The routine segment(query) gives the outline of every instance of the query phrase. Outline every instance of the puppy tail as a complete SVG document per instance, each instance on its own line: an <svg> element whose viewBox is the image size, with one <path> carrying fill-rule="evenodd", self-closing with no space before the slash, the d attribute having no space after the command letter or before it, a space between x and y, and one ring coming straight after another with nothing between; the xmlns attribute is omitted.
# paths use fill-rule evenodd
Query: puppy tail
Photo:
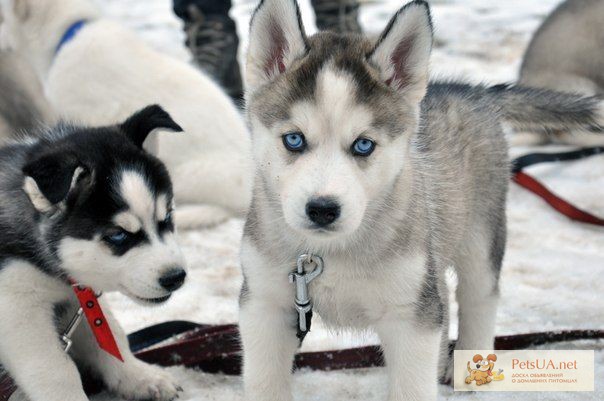
<svg viewBox="0 0 604 401"><path fill-rule="evenodd" d="M470 362L468 361L467 365L467 369L470 374L472 371L470 367Z"/></svg>
<svg viewBox="0 0 604 401"><path fill-rule="evenodd" d="M554 135L565 143L581 145L591 145L604 144L604 114L604 100L600 97L558 92L550 90L503 84L486 88L487 95L498 108L502 119L518 131L540 132Z"/></svg>

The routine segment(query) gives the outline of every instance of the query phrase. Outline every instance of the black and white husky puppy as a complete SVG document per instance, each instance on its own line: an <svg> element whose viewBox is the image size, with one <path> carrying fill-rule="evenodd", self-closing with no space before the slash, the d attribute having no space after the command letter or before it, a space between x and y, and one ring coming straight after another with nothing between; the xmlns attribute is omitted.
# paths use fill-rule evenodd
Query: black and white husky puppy
<svg viewBox="0 0 604 401"><path fill-rule="evenodd" d="M159 160L142 149L143 140L155 129L182 130L160 106L148 106L120 125L101 128L85 128L63 124L34 140L0 148L0 362L31 401L87 401L77 368L90 370L101 378L107 387L126 399L170 400L176 397L179 389L170 376L159 368L141 362L131 354L125 334L108 310L104 310L124 360L120 361L98 348L88 324L81 324L76 331L70 359L65 353L59 336L79 305L70 284L74 282L90 287L97 291L119 291L138 301L149 304L164 302L183 284L186 275L184 259L177 242L172 219L173 198L171 180L165 167Z"/></svg>
<svg viewBox="0 0 604 401"><path fill-rule="evenodd" d="M325 32L306 37L295 0L263 0L252 18L246 73L248 119L253 132L253 152L256 168L253 199L243 238L241 258L245 281L241 298L240 324L244 354L244 379L247 401L291 401L290 379L293 356L299 343L296 333L298 316L294 307L294 287L287 281L300 254L315 254L324 260L324 271L308 287L317 312L326 323L336 328L375 329L381 340L390 381L389 401L436 400L438 375L445 381L453 375L447 363L448 295L444 280L446 266L454 265L458 276L459 330L457 349L479 350L492 349L498 293L498 281L506 240L505 202L509 177L509 162L501 122L508 121L519 127L603 127L604 107L598 99L511 86L475 87L459 83L429 83L428 67L433 35L428 3L421 1L410 2L395 15L376 43L362 37ZM438 372L439 354L444 358Z"/></svg>

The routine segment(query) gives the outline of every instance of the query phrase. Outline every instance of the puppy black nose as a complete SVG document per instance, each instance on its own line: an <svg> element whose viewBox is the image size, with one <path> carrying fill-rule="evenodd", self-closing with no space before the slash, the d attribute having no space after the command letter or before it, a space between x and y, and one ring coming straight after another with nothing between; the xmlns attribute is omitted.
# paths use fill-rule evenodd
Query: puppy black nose
<svg viewBox="0 0 604 401"><path fill-rule="evenodd" d="M479 369L481 365L480 364L476 364L476 368Z"/></svg>
<svg viewBox="0 0 604 401"><path fill-rule="evenodd" d="M319 197L309 201L306 206L306 213L311 221L322 227L326 226L334 222L340 215L341 208L337 201L331 198L325 197Z"/></svg>
<svg viewBox="0 0 604 401"><path fill-rule="evenodd" d="M170 292L175 291L181 287L184 283L187 274L185 270L181 268L175 268L168 271L163 275L159 278L159 282L162 287Z"/></svg>

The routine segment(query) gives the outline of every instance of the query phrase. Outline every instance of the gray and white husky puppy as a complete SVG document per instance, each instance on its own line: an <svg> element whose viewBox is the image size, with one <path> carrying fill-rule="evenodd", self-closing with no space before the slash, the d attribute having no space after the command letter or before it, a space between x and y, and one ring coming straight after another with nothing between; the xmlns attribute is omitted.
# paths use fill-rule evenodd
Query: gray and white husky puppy
<svg viewBox="0 0 604 401"><path fill-rule="evenodd" d="M110 389L126 399L165 401L175 399L179 388L165 371L136 359L130 351L125 334L107 308L103 312L112 329L124 361L120 362L99 348L88 325L83 322L74 334L70 357L65 354L60 336L79 306L71 286L72 281L90 287L97 291L119 291L142 303L153 304L165 302L185 281L184 259L177 242L172 219L172 184L166 168L159 160L142 149L142 143L151 131L157 129L182 130L159 106L149 106L119 125L102 128L87 128L62 125L33 140L14 144L0 149L0 362L30 401L87 401L78 368L91 371Z"/></svg>
<svg viewBox="0 0 604 401"><path fill-rule="evenodd" d="M263 0L252 18L246 74L248 119L253 132L253 150L256 172L252 206L245 227L241 256L244 277L240 305L240 325L244 355L243 377L247 401L292 401L291 382L292 359L299 344L293 286L287 281L299 255L309 253L323 257L325 271L308 287L317 312L332 328L375 329L380 337L390 379L389 400L436 400L438 377L450 380L452 372L444 361L439 372L439 356L448 356L448 304L444 273L446 266L455 265L458 277L459 326L458 349L491 349L493 344L499 276L506 240L505 206L509 175L507 148L500 122L505 120L521 127L573 127L600 126L604 120L604 105L596 99L509 86L477 87L456 83L429 83L428 67L433 35L428 3L415 0L399 10L375 44L359 36L347 36L326 32L306 37L296 0Z"/></svg>
<svg viewBox="0 0 604 401"><path fill-rule="evenodd" d="M521 85L552 89L564 92L577 93L588 95L604 95L604 89L604 10L604 0L567 0L555 9L537 30L525 54L521 68L519 81ZM540 136L542 140L551 139L561 142L581 145L604 144L604 139L591 133L558 131L549 136L542 132Z"/></svg>

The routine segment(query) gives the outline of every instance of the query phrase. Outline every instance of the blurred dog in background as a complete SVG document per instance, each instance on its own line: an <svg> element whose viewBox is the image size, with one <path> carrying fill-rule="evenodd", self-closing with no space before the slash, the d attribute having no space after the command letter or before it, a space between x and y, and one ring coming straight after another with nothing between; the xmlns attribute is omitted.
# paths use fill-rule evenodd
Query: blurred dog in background
<svg viewBox="0 0 604 401"><path fill-rule="evenodd" d="M30 65L19 55L13 51L0 51L0 143L21 133L35 133L41 124L52 124L54 120L51 108L45 98L40 84Z"/></svg>
<svg viewBox="0 0 604 401"><path fill-rule="evenodd" d="M521 85L587 95L604 95L604 0L567 0L555 9L542 24L535 34L525 54L521 68L519 81ZM551 140L557 142L584 146L603 145L604 139L590 132L578 130L574 131L557 130L549 132L537 131L537 140L543 142Z"/></svg>
<svg viewBox="0 0 604 401"><path fill-rule="evenodd" d="M132 32L104 18L89 0L0 0L4 21L2 25L2 41L20 52L31 63L43 85L45 94L58 117L92 126L97 126L117 123L147 104L159 103L180 122L187 135L166 138L152 135L146 146L165 162L174 180L174 190L179 209L176 220L179 227L207 226L218 223L231 216L245 213L250 199L249 136L243 120L235 106L216 84L192 66L156 51Z"/></svg>

